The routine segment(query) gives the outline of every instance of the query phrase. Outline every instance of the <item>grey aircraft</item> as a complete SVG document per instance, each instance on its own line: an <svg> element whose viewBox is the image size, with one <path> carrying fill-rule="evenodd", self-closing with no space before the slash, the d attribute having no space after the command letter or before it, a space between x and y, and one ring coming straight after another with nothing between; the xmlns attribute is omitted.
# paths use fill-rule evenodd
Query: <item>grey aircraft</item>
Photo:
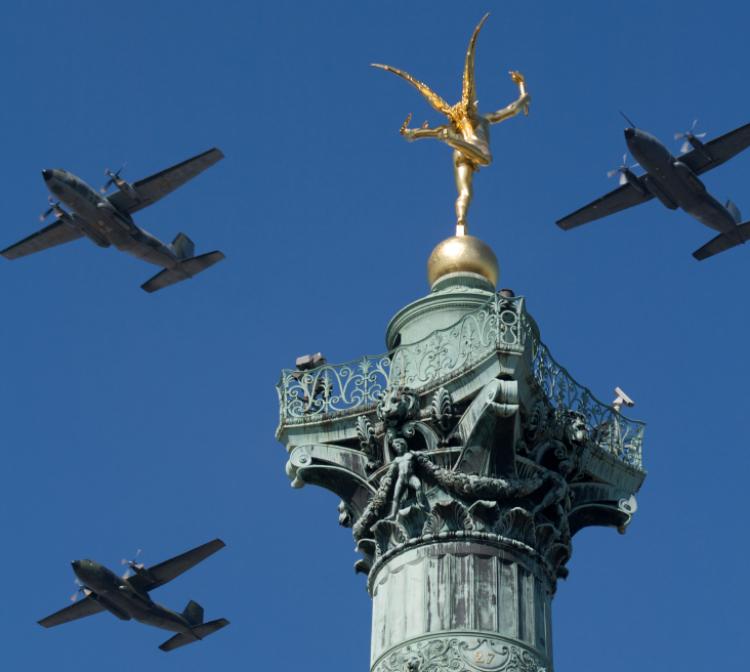
<svg viewBox="0 0 750 672"><path fill-rule="evenodd" d="M0 255L12 260L72 241L85 236L100 247L113 246L164 269L141 286L150 293L192 277L224 259L223 252L215 251L194 257L194 242L183 233L179 233L170 245L165 244L133 223L132 213L152 204L224 158L220 149L214 148L137 182L131 184L120 177L120 172L104 171L109 178L100 194L75 175L63 169L44 169L42 174L47 186L57 200L50 197L50 206L41 219L53 214L56 219L53 223L19 242L1 251ZM106 191L113 184L119 190L107 196ZM60 205L61 201L72 209L70 214Z"/></svg>
<svg viewBox="0 0 750 672"><path fill-rule="evenodd" d="M148 568L134 560L122 561L130 566L124 576L120 576L97 562L87 559L72 561L72 567L85 598L40 620L39 624L47 628L105 611L109 611L121 620L136 620L149 625L178 633L159 646L162 651L169 651L202 639L228 625L229 621L223 618L207 622L203 620L204 609L191 599L182 613L172 611L154 602L149 595L150 591L170 581L224 547L225 543L218 538L180 555ZM75 600L78 593L71 598Z"/></svg>
<svg viewBox="0 0 750 672"><path fill-rule="evenodd" d="M645 202L655 197L666 207L673 210L679 207L706 226L721 233L692 254L696 259L702 260L750 240L750 222L742 223L739 208L729 200L724 206L709 193L698 176L720 165L750 146L750 123L706 143L699 139L706 134L694 134L695 122L688 132L675 134L675 139L684 138L683 154L676 157L654 136L637 128L626 118L630 126L623 130L627 146L632 155L646 172L638 177L625 162L609 175L620 173L620 187L556 222L558 226L567 230Z"/></svg>

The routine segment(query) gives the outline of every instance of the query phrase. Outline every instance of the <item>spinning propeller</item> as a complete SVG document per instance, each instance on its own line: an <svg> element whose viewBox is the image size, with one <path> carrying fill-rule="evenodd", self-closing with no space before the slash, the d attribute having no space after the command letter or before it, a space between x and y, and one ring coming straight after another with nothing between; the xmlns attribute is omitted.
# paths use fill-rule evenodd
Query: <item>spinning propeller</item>
<svg viewBox="0 0 750 672"><path fill-rule="evenodd" d="M695 118L690 128L690 129L684 132L678 132L674 134L674 139L677 140L685 139L680 148L680 152L683 154L690 151L691 147L700 146L700 139L706 136L706 132L698 133L694 132L699 121Z"/></svg>
<svg viewBox="0 0 750 672"><path fill-rule="evenodd" d="M622 163L617 167L607 172L607 177L611 178L619 173L620 176L618 181L621 186L628 182L626 175L633 168L637 167L640 164L635 163L630 166L627 165L627 153L624 153L622 159Z"/></svg>
<svg viewBox="0 0 750 672"><path fill-rule="evenodd" d="M122 578L126 579L130 577L132 572L136 573L141 570L145 568L145 564L137 562L137 558L139 557L142 552L142 549L138 548L133 559L127 559L123 558L120 563L123 565L128 565Z"/></svg>
<svg viewBox="0 0 750 672"><path fill-rule="evenodd" d="M80 595L84 595L84 597L88 597L92 591L85 587L85 586L77 577L74 582L79 587L76 591L70 598L70 602L76 602Z"/></svg>
<svg viewBox="0 0 750 672"><path fill-rule="evenodd" d="M48 209L43 213L41 214L39 218L41 222L44 222L47 217L54 212L56 218L59 219L66 214L60 205L60 200L54 200L52 196L48 196L48 201L50 205Z"/></svg>
<svg viewBox="0 0 750 672"><path fill-rule="evenodd" d="M127 183L120 175L120 174L127 164L123 164L116 172L114 172L107 168L103 173L109 178L103 187L100 188L100 193L105 194L109 188L113 185L117 186L120 190L127 187Z"/></svg>

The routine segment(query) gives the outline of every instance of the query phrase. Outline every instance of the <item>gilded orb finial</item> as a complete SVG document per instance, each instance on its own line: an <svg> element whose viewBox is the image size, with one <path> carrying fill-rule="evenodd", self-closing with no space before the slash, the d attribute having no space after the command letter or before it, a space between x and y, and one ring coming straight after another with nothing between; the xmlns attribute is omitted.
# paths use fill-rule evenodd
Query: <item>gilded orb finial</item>
<svg viewBox="0 0 750 672"><path fill-rule="evenodd" d="M528 115L530 96L526 90L524 77L517 71L510 71L511 78L519 88L519 98L509 105L495 112L483 115L478 113L474 68L476 39L489 14L485 14L476 27L470 39L466 55L463 77L461 98L453 107L425 84L406 72L387 65L371 64L397 75L415 87L435 110L447 117L449 124L430 128L426 121L420 128L413 129L409 127L412 114L408 115L399 132L409 141L427 138L434 138L444 142L453 149L453 165L458 194L455 206L456 212L456 237L464 236L468 233L467 215L473 192L473 175L480 167L489 165L492 160L489 143L490 138L489 125L501 122L522 112Z"/></svg>
<svg viewBox="0 0 750 672"><path fill-rule="evenodd" d="M499 267L497 259L491 248L481 240L473 236L465 234L451 237L444 240L435 247L428 260L428 280L431 287L437 280L449 274L456 273L472 273L482 276L495 288L499 278Z"/></svg>

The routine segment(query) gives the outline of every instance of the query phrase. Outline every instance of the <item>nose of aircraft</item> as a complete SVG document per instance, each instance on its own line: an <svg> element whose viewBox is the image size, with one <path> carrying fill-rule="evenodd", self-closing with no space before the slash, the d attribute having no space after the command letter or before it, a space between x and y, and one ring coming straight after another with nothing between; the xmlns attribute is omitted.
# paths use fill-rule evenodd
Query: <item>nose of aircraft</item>
<svg viewBox="0 0 750 672"><path fill-rule="evenodd" d="M624 130L624 135L626 139L627 140L633 138L635 134L635 130L633 127L629 127Z"/></svg>
<svg viewBox="0 0 750 672"><path fill-rule="evenodd" d="M42 169L42 174L45 181L49 181L53 176L53 171L50 169L44 169L43 171Z"/></svg>

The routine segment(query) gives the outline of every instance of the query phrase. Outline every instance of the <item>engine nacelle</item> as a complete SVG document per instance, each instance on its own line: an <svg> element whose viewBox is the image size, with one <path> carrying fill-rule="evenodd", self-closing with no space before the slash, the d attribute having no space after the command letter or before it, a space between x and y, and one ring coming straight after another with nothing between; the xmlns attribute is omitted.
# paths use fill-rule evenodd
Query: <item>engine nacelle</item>
<svg viewBox="0 0 750 672"><path fill-rule="evenodd" d="M646 196L647 192L640 180L629 168L623 168L621 172L628 184L629 184L639 193L644 196Z"/></svg>
<svg viewBox="0 0 750 672"><path fill-rule="evenodd" d="M673 167L680 178L688 187L695 190L704 191L706 190L705 186L699 178L695 174L690 167L678 160L673 163Z"/></svg>
<svg viewBox="0 0 750 672"><path fill-rule="evenodd" d="M673 210L677 209L678 205L674 199L670 197L652 177L647 174L641 178L649 192L654 196L666 207Z"/></svg>

